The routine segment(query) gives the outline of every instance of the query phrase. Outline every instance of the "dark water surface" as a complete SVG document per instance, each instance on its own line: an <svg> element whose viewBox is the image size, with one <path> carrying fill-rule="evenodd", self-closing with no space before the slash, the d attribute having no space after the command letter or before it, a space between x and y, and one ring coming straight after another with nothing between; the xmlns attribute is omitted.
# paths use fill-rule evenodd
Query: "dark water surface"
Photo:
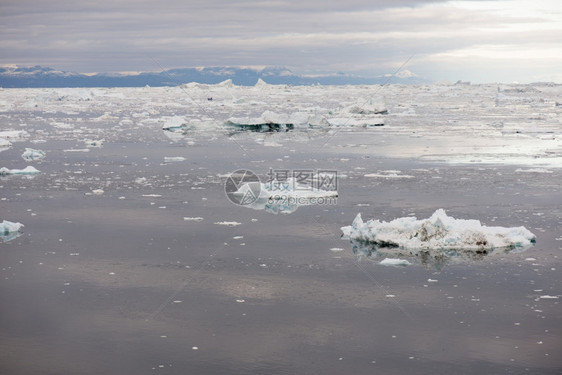
<svg viewBox="0 0 562 375"><path fill-rule="evenodd" d="M206 138L191 145L161 141L114 141L86 152L63 152L81 146L74 141L57 139L39 145L23 142L0 154L3 165L24 166L20 156L25 146L43 149L49 157L34 165L43 173L33 178L18 176L0 178L0 218L25 224L23 236L0 245L0 299L0 374L531 374L559 374L562 370L561 250L562 180L559 169L549 173L517 173L518 166L460 166L372 156L369 147L333 147L340 143L361 143L365 136L357 132L332 139L282 143L285 147L263 147L250 136ZM350 224L359 211L364 218L391 219L414 214L419 218L429 217L439 207L455 218L478 219L485 225L524 226L537 235L537 245L521 253L497 251L478 260L452 259L441 268L431 266L383 267L375 259L357 258L348 242L340 239L340 227ZM241 168L250 169L263 178L270 169L331 169L339 172L337 204L300 207L290 215L277 215L232 204L224 193L224 175ZM366 178L365 174L394 169L414 178ZM165 156L184 156L186 161L164 163ZM214 223L233 220L242 224L232 227ZM190 221L183 218L203 217L204 221ZM90 193L103 188L103 195Z"/></svg>

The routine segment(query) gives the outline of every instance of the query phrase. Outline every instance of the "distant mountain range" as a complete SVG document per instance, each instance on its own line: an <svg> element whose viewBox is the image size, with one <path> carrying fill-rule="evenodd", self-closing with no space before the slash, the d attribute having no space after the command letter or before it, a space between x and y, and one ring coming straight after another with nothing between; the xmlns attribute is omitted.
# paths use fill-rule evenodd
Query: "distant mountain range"
<svg viewBox="0 0 562 375"><path fill-rule="evenodd" d="M7 88L73 87L112 87L177 86L181 84L195 82L205 84L217 84L230 78L235 85L246 86L254 86L260 79L270 84L305 85L352 85L393 83L408 84L427 83L428 81L418 77L408 71L403 71L395 75L388 75L371 78L341 73L314 76L298 75L283 67L250 68L242 67L216 67L171 69L158 72L144 72L136 74L103 73L89 74L62 71L40 66L26 67L10 66L8 67L0 67L0 87Z"/></svg>

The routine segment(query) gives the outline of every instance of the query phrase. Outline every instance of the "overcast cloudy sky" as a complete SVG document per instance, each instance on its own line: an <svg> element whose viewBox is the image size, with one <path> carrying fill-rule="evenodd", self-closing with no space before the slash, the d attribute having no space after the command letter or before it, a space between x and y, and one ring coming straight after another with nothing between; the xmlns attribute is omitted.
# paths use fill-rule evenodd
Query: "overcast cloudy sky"
<svg viewBox="0 0 562 375"><path fill-rule="evenodd" d="M348 72L371 76L393 72L411 57L404 68L426 78L436 80L469 80L473 82L530 82L540 80L562 82L562 0L459 1L419 0L159 0L85 0L79 1L57 0L0 0L0 64L41 65L63 70L82 72L154 71L164 68L202 66L285 66L297 73L308 74L331 72Z"/></svg>

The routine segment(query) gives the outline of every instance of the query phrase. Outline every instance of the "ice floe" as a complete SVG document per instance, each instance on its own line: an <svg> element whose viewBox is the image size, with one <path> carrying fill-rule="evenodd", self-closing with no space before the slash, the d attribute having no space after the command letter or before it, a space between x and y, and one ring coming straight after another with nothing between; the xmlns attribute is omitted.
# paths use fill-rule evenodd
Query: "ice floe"
<svg viewBox="0 0 562 375"><path fill-rule="evenodd" d="M237 226L242 224L242 223L234 221L222 221L221 222L217 222L213 223L216 225L229 226Z"/></svg>
<svg viewBox="0 0 562 375"><path fill-rule="evenodd" d="M104 140L99 140L85 139L83 142L86 147L99 148L101 148L103 145Z"/></svg>
<svg viewBox="0 0 562 375"><path fill-rule="evenodd" d="M184 157L164 157L164 162L166 163L175 162L179 162L184 161L187 159Z"/></svg>
<svg viewBox="0 0 562 375"><path fill-rule="evenodd" d="M408 260L402 259L390 258L386 258L380 262L379 263L380 265L389 266L401 267L410 265L411 264Z"/></svg>
<svg viewBox="0 0 562 375"><path fill-rule="evenodd" d="M21 156L25 161L32 161L41 160L45 158L47 154L43 151L30 148L26 148L24 152Z"/></svg>
<svg viewBox="0 0 562 375"><path fill-rule="evenodd" d="M406 175L402 174L402 172L398 170L386 170L384 171L380 171L376 173L373 173L365 174L364 177L371 178L375 178L394 179L405 179L414 178L414 176L410 175Z"/></svg>
<svg viewBox="0 0 562 375"><path fill-rule="evenodd" d="M29 138L29 134L27 131L23 130L7 130L3 131L0 131L0 139L8 140L13 141L20 141Z"/></svg>
<svg viewBox="0 0 562 375"><path fill-rule="evenodd" d="M2 138L0 138L0 151L3 151L9 149L11 146L12 148L12 143L6 139Z"/></svg>
<svg viewBox="0 0 562 375"><path fill-rule="evenodd" d="M447 215L444 209L438 209L430 218L419 220L414 217L405 217L396 219L389 222L376 220L363 221L359 213L351 226L342 227L343 238L350 240L353 246L353 252L360 257L366 256L373 259L405 257L410 261L415 263L430 264L439 269L449 262L468 261L481 259L495 251L502 253L524 251L535 243L536 236L524 227L489 227L481 224L479 220L472 220L456 219Z"/></svg>
<svg viewBox="0 0 562 375"><path fill-rule="evenodd" d="M345 237L353 240L376 245L383 248L424 249L450 249L477 250L501 248L512 248L529 246L535 243L536 236L524 227L490 227L482 225L479 220L472 220L456 219L447 215L444 209L438 209L430 218L419 220L414 217L405 217L396 219L389 222L376 220L363 221L359 213L351 226L341 227Z"/></svg>
<svg viewBox="0 0 562 375"><path fill-rule="evenodd" d="M12 222L5 220L0 224L0 238L4 241L2 242L7 242L16 238L21 235L21 229L24 225L18 222Z"/></svg>
<svg viewBox="0 0 562 375"><path fill-rule="evenodd" d="M294 129L295 120L288 115L276 113L271 111L264 111L261 116L255 117L230 117L225 123L225 125L232 126L243 129L248 129L256 131L277 131Z"/></svg>
<svg viewBox="0 0 562 375"><path fill-rule="evenodd" d="M22 169L9 169L5 167L0 168L0 176L3 175L33 175L38 174L41 172L32 166L27 166L26 168Z"/></svg>

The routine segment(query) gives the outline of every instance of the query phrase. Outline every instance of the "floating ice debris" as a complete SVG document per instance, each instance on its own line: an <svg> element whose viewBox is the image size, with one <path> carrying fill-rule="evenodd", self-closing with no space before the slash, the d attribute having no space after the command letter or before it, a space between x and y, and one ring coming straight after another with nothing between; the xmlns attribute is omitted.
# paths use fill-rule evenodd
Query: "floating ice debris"
<svg viewBox="0 0 562 375"><path fill-rule="evenodd" d="M46 154L44 151L30 148L26 148L24 153L20 156L26 161L30 161L41 160L45 158Z"/></svg>
<svg viewBox="0 0 562 375"><path fill-rule="evenodd" d="M64 149L63 152L90 152L90 149L88 148L84 148L86 149Z"/></svg>
<svg viewBox="0 0 562 375"><path fill-rule="evenodd" d="M5 220L0 224L0 238L4 241L2 242L7 242L16 238L21 235L21 229L24 225L18 222L12 222Z"/></svg>
<svg viewBox="0 0 562 375"><path fill-rule="evenodd" d="M164 161L167 163L172 162L179 162L184 161L187 159L184 157L164 157Z"/></svg>
<svg viewBox="0 0 562 375"><path fill-rule="evenodd" d="M32 166L27 166L26 168L19 170L21 169L9 169L5 167L0 168L0 176L3 175L31 175L38 174L41 172Z"/></svg>
<svg viewBox="0 0 562 375"><path fill-rule="evenodd" d="M101 148L103 145L104 140L95 140L86 139L84 140L84 144L86 147L90 147Z"/></svg>
<svg viewBox="0 0 562 375"><path fill-rule="evenodd" d="M552 171L547 169L541 168L535 168L523 169L519 168L515 170L515 172L520 173L547 173L549 174L554 172Z"/></svg>
<svg viewBox="0 0 562 375"><path fill-rule="evenodd" d="M341 227L346 238L384 248L421 249L446 249L479 250L499 248L508 248L525 247L534 244L536 236L524 227L489 227L481 225L480 221L457 219L447 216L443 209L439 209L428 219L418 220L414 217L399 218L389 222L373 220L364 223L359 213L351 226Z"/></svg>
<svg viewBox="0 0 562 375"><path fill-rule="evenodd" d="M92 189L92 194L96 195L100 195L104 194L104 190L100 189L94 189L93 191Z"/></svg>
<svg viewBox="0 0 562 375"><path fill-rule="evenodd" d="M27 131L23 130L6 130L4 131L0 131L0 139L15 141L19 141L29 137L29 133Z"/></svg>
<svg viewBox="0 0 562 375"><path fill-rule="evenodd" d="M6 139L2 138L0 138L0 151L3 151L10 148L12 145L12 143Z"/></svg>
<svg viewBox="0 0 562 375"><path fill-rule="evenodd" d="M389 266L407 266L411 264L408 260L391 258L386 258L379 263L380 265Z"/></svg>
<svg viewBox="0 0 562 375"><path fill-rule="evenodd" d="M243 129L258 131L274 131L289 130L294 128L294 122L290 116L269 111L264 111L261 116L252 118L250 117L237 118L233 117L229 118L224 124L228 126L234 126Z"/></svg>
<svg viewBox="0 0 562 375"><path fill-rule="evenodd" d="M559 299L559 297L557 296L545 295L543 295L538 298L543 299Z"/></svg>
<svg viewBox="0 0 562 375"><path fill-rule="evenodd" d="M143 194L142 197L162 197L162 195L158 194Z"/></svg>
<svg viewBox="0 0 562 375"><path fill-rule="evenodd" d="M184 117L182 116L172 116L167 119L165 124L162 129L162 130L172 132L182 132L186 130L188 126Z"/></svg>
<svg viewBox="0 0 562 375"><path fill-rule="evenodd" d="M380 102L377 102L372 99L360 101L356 103L349 106L343 108L342 112L353 114L365 115L380 114L388 114L388 111L384 103Z"/></svg>
<svg viewBox="0 0 562 375"><path fill-rule="evenodd" d="M343 251L345 249L341 248L333 247L335 248L330 248L330 251L337 252Z"/></svg>
<svg viewBox="0 0 562 375"><path fill-rule="evenodd" d="M194 221L199 222L204 220L204 218L200 217L183 217L184 221Z"/></svg>
<svg viewBox="0 0 562 375"><path fill-rule="evenodd" d="M384 126L384 118L381 116L369 116L367 117L356 118L354 117L332 117L328 119L329 125L335 127L362 127L366 128Z"/></svg>
<svg viewBox="0 0 562 375"><path fill-rule="evenodd" d="M365 174L364 177L373 178L397 179L404 178L414 178L414 176L401 174L402 172L398 170L388 170L384 171L379 171L379 173L375 173Z"/></svg>
<svg viewBox="0 0 562 375"><path fill-rule="evenodd" d="M218 225L229 226L237 226L242 224L242 223L234 221L223 221L221 222L215 222L214 224Z"/></svg>

